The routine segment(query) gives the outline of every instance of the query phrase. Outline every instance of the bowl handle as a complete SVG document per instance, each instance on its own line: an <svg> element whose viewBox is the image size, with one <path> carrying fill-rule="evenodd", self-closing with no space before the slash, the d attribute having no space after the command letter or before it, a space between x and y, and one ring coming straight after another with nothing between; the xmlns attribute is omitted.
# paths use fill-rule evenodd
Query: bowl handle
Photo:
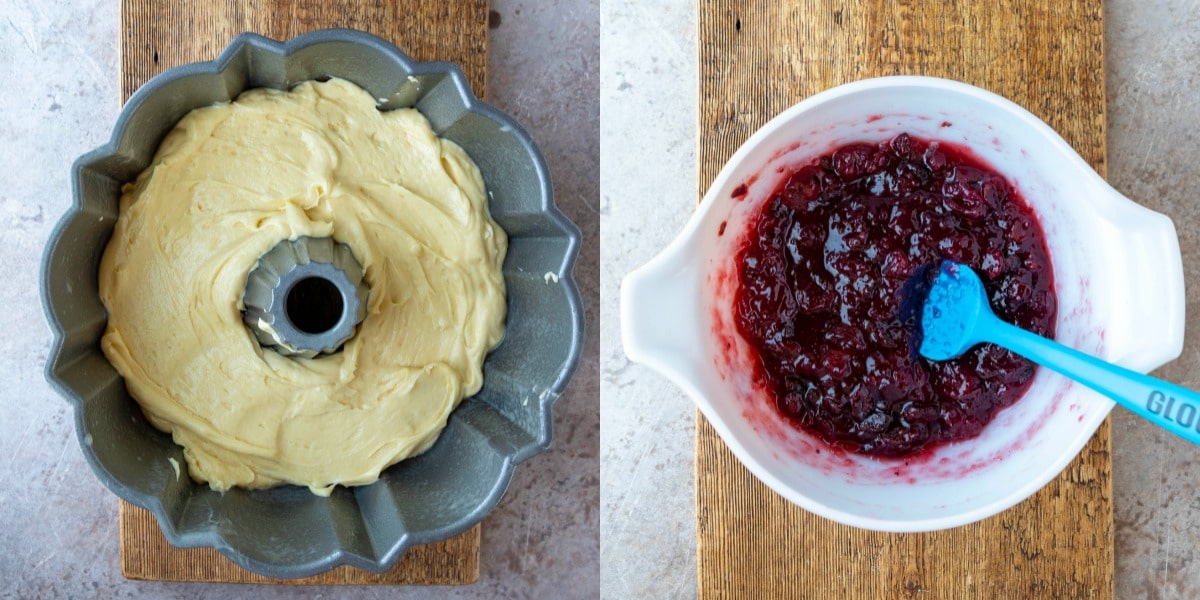
<svg viewBox="0 0 1200 600"><path fill-rule="evenodd" d="M1183 346L1185 297L1183 268L1179 244L1174 224L1170 218L1133 202L1105 184L1115 201L1103 215L1122 243L1109 245L1107 260L1115 281L1127 281L1126 288L1114 288L1113 304L1116 308L1116 317L1109 320L1107 334L1111 342L1129 350L1120 356L1110 356L1109 360L1141 372L1148 372L1179 356Z"/></svg>
<svg viewBox="0 0 1200 600"><path fill-rule="evenodd" d="M622 338L625 352L629 359L652 368L678 382L694 381L696 365L700 364L703 347L701 336L702 321L698 269L679 248L669 248L649 262L626 275L621 285L620 312Z"/></svg>

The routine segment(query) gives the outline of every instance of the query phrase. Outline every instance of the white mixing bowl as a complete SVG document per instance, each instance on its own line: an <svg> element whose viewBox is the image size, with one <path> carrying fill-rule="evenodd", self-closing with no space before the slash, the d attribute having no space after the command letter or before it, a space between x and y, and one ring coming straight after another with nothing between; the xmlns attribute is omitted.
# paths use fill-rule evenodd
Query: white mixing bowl
<svg viewBox="0 0 1200 600"><path fill-rule="evenodd" d="M966 145L1010 181L1038 215L1049 245L1058 303L1057 341L1138 371L1148 371L1180 355L1184 328L1184 286L1178 242L1171 219L1135 204L1111 188L1046 124L1007 99L962 83L926 77L889 77L856 82L823 92L788 109L755 133L724 166L683 232L652 261L630 273L622 284L621 317L625 354L665 375L690 395L740 461L759 479L798 506L845 524L882 531L927 531L963 525L995 514L1023 500L1054 478L1078 453L1113 407L1112 401L1042 368L1022 400L999 413L978 438L942 446L910 460L880 459L834 451L823 442L790 426L751 383L750 355L731 318L737 244L748 223L787 171L848 142L885 140L901 133ZM749 191L741 202L731 196L743 184Z"/></svg>

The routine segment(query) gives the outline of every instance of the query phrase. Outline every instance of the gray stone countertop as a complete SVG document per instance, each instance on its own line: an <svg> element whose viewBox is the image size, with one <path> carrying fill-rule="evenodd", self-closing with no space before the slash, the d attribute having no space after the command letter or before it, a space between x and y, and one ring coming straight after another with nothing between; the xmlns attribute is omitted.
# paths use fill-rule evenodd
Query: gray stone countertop
<svg viewBox="0 0 1200 600"><path fill-rule="evenodd" d="M672 384L644 367L629 363L621 350L618 311L618 289L622 275L651 258L681 230L696 204L696 73L695 0L670 0L652 3L629 0L602 0L601 123L601 252L601 475L602 596L614 598L694 598L696 581L693 466L694 406ZM1120 192L1174 219L1183 249L1189 318L1182 357L1155 373L1192 389L1200 384L1200 225L1200 127L1200 60L1200 4L1187 0L1109 0L1105 3L1108 116L1108 179ZM1200 561L1194 560L1200 540L1200 497L1190 468L1198 466L1199 449L1119 409L1113 416L1116 598L1200 598Z"/></svg>
<svg viewBox="0 0 1200 600"><path fill-rule="evenodd" d="M192 584L126 581L118 570L117 499L91 473L77 445L69 406L42 377L50 336L39 301L39 261L49 232L71 201L69 167L74 158L106 141L118 111L118 2L86 0L71 3L0 0L0 74L6 83L0 97L0 160L8 174L0 192L0 328L7 342L0 349L0 502L0 598L65 598L382 597L441 598L595 598L599 587L598 285L599 281L598 97L599 17L595 0L573 0L551 3L534 0L492 0L488 100L516 117L536 139L549 161L559 206L582 228L585 241L575 273L585 300L588 334L582 363L566 394L556 404L554 447L520 466L501 505L483 523L480 582L467 587L350 588Z"/></svg>

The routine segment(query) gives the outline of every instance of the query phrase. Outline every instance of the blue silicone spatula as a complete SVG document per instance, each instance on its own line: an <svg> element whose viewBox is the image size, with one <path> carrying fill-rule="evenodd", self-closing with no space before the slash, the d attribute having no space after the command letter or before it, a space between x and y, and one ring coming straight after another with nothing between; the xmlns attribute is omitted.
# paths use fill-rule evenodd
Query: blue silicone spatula
<svg viewBox="0 0 1200 600"><path fill-rule="evenodd" d="M1171 383L1123 368L1070 348L1000 320L991 310L982 281L969 266L945 260L939 267L921 311L922 338L919 351L925 358L938 361L955 358L979 343L988 342L1001 346L1104 394L1136 414L1193 443L1200 443L1200 394Z"/></svg>

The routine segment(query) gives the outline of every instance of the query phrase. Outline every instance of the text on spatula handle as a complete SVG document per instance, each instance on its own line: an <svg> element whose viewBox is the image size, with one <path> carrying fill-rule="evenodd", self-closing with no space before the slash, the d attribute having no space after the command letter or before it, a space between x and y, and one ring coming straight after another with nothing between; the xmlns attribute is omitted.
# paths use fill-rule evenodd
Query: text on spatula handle
<svg viewBox="0 0 1200 600"><path fill-rule="evenodd" d="M1200 433L1200 421L1196 420L1200 412L1196 406L1181 400L1177 401L1175 397L1167 395L1157 390L1150 393L1146 402L1146 409L1155 414L1160 415L1185 427L1195 426Z"/></svg>

